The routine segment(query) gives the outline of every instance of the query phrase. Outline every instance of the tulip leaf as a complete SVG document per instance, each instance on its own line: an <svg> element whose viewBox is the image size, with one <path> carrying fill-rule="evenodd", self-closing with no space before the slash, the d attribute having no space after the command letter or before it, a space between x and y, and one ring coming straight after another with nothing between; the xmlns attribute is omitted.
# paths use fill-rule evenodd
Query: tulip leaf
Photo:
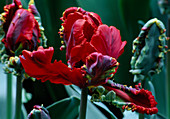
<svg viewBox="0 0 170 119"><path fill-rule="evenodd" d="M62 119L76 119L78 116L79 112L78 112L80 101L81 100L76 97L69 97L54 103L51 105L47 107L47 109L49 112L51 118L53 119L57 118Z"/></svg>
<svg viewBox="0 0 170 119"><path fill-rule="evenodd" d="M94 104L102 108L106 111L111 115L112 119L117 119L117 118L108 108L108 107L101 102L94 102Z"/></svg>

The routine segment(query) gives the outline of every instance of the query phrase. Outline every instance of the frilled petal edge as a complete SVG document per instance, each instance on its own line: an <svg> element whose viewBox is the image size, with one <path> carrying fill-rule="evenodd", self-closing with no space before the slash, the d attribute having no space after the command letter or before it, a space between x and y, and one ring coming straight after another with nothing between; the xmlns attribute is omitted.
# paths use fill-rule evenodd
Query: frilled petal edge
<svg viewBox="0 0 170 119"><path fill-rule="evenodd" d="M30 76L38 79L42 81L43 82L48 80L53 83L60 84L69 85L74 84L80 87L84 87L86 85L86 81L84 77L83 79L83 73L81 69L79 68L72 69L68 67L63 63L60 61L56 61L55 59L54 63L49 62L49 60L42 60L42 58L48 59L46 58L52 59L52 55L54 51L55 50L51 47L47 49L43 49L42 47L36 51L30 52L25 50L21 53L23 53L23 56L20 56L20 60L24 68L26 73Z"/></svg>
<svg viewBox="0 0 170 119"><path fill-rule="evenodd" d="M155 99L151 92L147 90L143 89L140 89L137 85L136 88L128 87L124 85L113 83L112 82L110 86L106 85L104 85L105 88L110 91L113 90L116 94L119 97L126 102L126 104L122 106L123 111L125 109L140 112L138 113L143 113L144 115L144 113L152 115L150 114L156 114L158 111L157 106L156 108L157 102L156 103Z"/></svg>

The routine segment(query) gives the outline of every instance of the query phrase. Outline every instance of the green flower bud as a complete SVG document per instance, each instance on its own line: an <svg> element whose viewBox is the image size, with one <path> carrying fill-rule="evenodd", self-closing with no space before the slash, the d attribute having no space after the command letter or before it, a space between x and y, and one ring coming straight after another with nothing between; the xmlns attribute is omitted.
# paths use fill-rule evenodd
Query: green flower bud
<svg viewBox="0 0 170 119"><path fill-rule="evenodd" d="M115 100L116 96L116 93L112 90L108 92L105 97L105 101L108 102L113 102L111 101Z"/></svg>

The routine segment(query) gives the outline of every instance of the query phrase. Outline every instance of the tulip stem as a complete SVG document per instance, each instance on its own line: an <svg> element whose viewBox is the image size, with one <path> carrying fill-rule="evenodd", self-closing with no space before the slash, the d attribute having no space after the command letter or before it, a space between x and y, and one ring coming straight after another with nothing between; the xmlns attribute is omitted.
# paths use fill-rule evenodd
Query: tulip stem
<svg viewBox="0 0 170 119"><path fill-rule="evenodd" d="M21 101L22 97L22 80L23 74L21 71L21 74L17 76L17 83L16 96L16 105L15 109L16 107L15 112L16 110L15 115L15 119L21 119L21 103L22 99Z"/></svg>
<svg viewBox="0 0 170 119"><path fill-rule="evenodd" d="M7 73L7 107L6 105L7 109L6 115L7 119L12 119L12 74L11 73Z"/></svg>
<svg viewBox="0 0 170 119"><path fill-rule="evenodd" d="M87 103L87 99L88 89L86 88L82 88L81 94L81 98L80 107L79 119L86 119L86 111Z"/></svg>

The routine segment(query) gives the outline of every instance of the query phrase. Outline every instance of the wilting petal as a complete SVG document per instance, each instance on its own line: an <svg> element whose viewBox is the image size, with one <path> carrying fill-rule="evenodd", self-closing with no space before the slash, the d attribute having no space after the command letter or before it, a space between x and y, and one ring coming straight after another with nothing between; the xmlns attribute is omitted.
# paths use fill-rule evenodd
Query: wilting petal
<svg viewBox="0 0 170 119"><path fill-rule="evenodd" d="M51 47L47 49L43 49L43 47L39 47L37 51L34 51L32 52L24 50L22 53L23 53L23 56L20 56L20 60L24 68L26 73L32 77L39 79L44 82L45 81L49 80L50 82L58 84L60 83L65 85L69 85L74 84L80 87L84 87L86 84L86 79L82 77L84 72L79 68L73 69L67 67L67 65L66 65L60 61L54 61L54 63L51 63L52 56L54 51L55 50Z"/></svg>
<svg viewBox="0 0 170 119"><path fill-rule="evenodd" d="M92 38L91 43L98 51L105 55L108 55L117 59L123 52L124 48L125 44L126 46L126 41L122 42L121 39L120 33L118 29L117 29L113 26L108 27L107 25L100 25L97 30L96 33L97 34L94 34Z"/></svg>
<svg viewBox="0 0 170 119"><path fill-rule="evenodd" d="M101 53L95 52L93 53L91 53L88 57L87 55L86 62L86 66L85 68L87 73L90 77L90 79L88 80L89 85L99 85L105 83L109 79L107 78L112 78L116 71L116 69L119 63L118 64L117 60L111 57L106 55L102 55Z"/></svg>
<svg viewBox="0 0 170 119"><path fill-rule="evenodd" d="M155 114L159 111L158 110L156 107L157 103L154 98L154 97L150 91L142 89L139 89L139 87L134 88L125 86L120 84L117 84L112 82L109 86L107 85L103 85L106 89L110 91L111 90L113 90L116 94L119 97L126 102L126 105L122 106L122 109L125 109L140 112L138 113Z"/></svg>

